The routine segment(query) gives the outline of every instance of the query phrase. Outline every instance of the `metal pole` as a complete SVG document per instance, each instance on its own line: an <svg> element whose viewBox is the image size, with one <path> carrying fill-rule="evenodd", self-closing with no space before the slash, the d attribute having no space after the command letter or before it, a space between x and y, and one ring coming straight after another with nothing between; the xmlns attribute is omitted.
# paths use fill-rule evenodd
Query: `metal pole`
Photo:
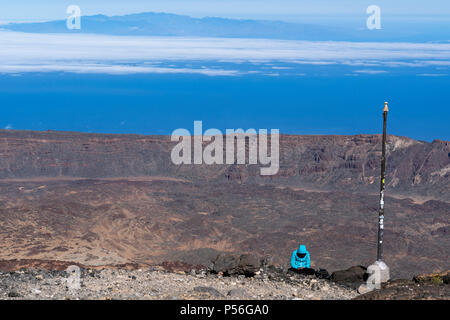
<svg viewBox="0 0 450 320"><path fill-rule="evenodd" d="M386 102L383 111L383 127L382 150L381 174L380 193L379 217L378 232L378 236L377 257L377 261L382 261L382 249L384 230L384 208L385 186L385 182L386 160L386 143L387 133L386 135L387 127L387 115L389 110L388 107L388 102Z"/></svg>

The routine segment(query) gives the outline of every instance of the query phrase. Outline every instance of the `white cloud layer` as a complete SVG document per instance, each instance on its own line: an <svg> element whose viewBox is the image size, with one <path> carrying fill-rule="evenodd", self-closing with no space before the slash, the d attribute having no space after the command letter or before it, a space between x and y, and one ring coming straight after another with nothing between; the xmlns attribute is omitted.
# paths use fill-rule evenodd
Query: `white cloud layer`
<svg viewBox="0 0 450 320"><path fill-rule="evenodd" d="M370 67L377 66L397 67L450 66L450 43L412 43L334 42L330 41L322 42L283 40L204 38L153 37L134 37L76 34L32 34L4 31L0 31L0 72L5 73L64 71L68 72L125 74L130 73L196 73L210 75L237 75L238 71L207 68L163 67L152 65L152 63L163 61L223 61L239 63L248 62L255 64L273 61L318 65L341 64ZM139 66L123 64L139 62Z"/></svg>
<svg viewBox="0 0 450 320"><path fill-rule="evenodd" d="M36 72L59 72L82 73L109 74L115 75L128 74L157 73L188 73L201 74L211 76L229 76L238 75L237 71L231 70L222 70L202 68L201 69L185 68L148 67L116 65L94 64L88 63L84 64L80 63L76 64L72 63L62 64L58 64L44 64L34 65L28 64L18 65L6 65L0 64L0 73L13 73Z"/></svg>
<svg viewBox="0 0 450 320"><path fill-rule="evenodd" d="M383 70L373 70L368 69L364 70L357 70L353 71L356 73L365 74L378 74L387 73L387 71Z"/></svg>

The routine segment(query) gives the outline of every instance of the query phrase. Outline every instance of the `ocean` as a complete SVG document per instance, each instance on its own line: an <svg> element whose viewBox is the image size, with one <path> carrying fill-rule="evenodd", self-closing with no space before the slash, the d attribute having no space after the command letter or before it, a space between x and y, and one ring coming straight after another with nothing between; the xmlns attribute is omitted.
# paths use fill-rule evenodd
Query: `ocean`
<svg viewBox="0 0 450 320"><path fill-rule="evenodd" d="M234 76L216 76L193 74L138 74L118 75L66 73L62 72L7 74L0 75L0 128L24 130L56 130L104 133L169 134L177 128L185 128L193 132L193 120L203 120L203 129L214 128L222 130L229 128L279 129L283 134L368 134L381 133L381 115L384 101L388 101L390 108L388 129L391 134L429 141L435 139L450 140L450 76L445 74L436 75L436 70L419 70L412 68L359 72L354 67L338 66L280 66L274 68L260 66L258 73L249 73L250 65L239 65L242 74Z"/></svg>

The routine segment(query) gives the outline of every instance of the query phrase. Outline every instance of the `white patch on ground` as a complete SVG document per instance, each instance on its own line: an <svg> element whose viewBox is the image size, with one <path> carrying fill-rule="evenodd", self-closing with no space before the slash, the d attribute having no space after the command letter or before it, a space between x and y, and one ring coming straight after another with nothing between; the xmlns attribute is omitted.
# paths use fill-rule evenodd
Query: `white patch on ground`
<svg viewBox="0 0 450 320"><path fill-rule="evenodd" d="M447 165L447 166L438 171L433 172L432 171L431 176L435 176L440 175L438 176L443 177L447 174L450 173L450 165Z"/></svg>
<svg viewBox="0 0 450 320"><path fill-rule="evenodd" d="M412 139L406 138L396 137L392 137L393 141L391 145L392 147L392 151L394 151L407 148L415 144L419 143L421 142Z"/></svg>

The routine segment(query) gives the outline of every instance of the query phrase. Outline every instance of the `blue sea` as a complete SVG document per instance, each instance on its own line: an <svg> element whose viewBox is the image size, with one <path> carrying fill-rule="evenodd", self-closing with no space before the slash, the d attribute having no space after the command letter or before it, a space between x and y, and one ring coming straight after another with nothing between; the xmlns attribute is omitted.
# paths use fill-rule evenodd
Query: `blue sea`
<svg viewBox="0 0 450 320"><path fill-rule="evenodd" d="M213 76L190 74L143 74L117 75L61 73L28 73L9 75L0 75L0 128L23 130L54 130L109 133L161 134L170 135L176 128L185 128L193 132L193 120L203 120L203 129L217 128L223 131L227 128L279 129L282 134L372 134L381 132L381 113L385 101L389 101L390 108L388 130L392 134L428 141L435 139L450 140L450 76L419 76L417 70L397 69L395 73L355 74L341 66L301 66L302 70L285 68L281 73L263 74L248 74L237 76Z"/></svg>

